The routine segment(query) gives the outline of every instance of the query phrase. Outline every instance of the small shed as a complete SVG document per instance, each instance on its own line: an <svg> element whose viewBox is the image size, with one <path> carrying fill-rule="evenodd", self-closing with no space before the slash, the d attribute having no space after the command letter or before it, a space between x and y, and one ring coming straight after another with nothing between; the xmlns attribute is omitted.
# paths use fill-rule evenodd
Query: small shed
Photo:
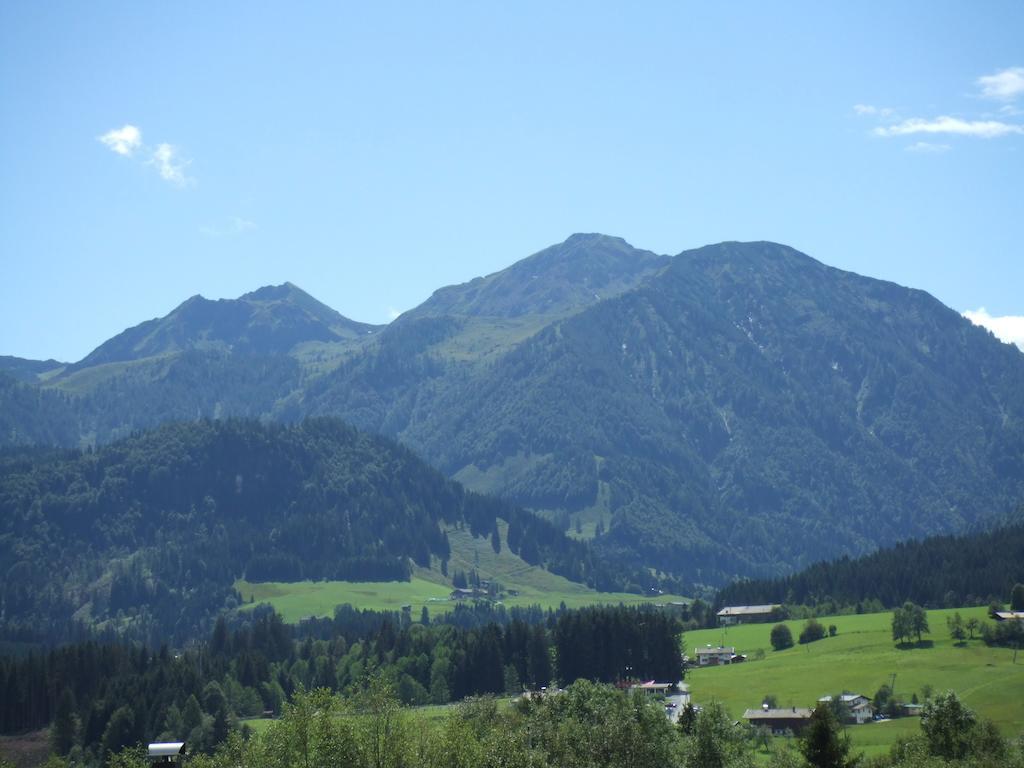
<svg viewBox="0 0 1024 768"><path fill-rule="evenodd" d="M160 742L149 744L148 748L147 759L148 763L153 766L161 766L184 765L186 755L184 742Z"/></svg>

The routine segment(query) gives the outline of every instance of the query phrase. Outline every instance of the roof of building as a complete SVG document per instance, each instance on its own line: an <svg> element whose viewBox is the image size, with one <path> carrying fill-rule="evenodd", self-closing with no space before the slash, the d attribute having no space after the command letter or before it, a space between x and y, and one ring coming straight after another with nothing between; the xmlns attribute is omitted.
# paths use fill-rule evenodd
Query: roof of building
<svg viewBox="0 0 1024 768"><path fill-rule="evenodd" d="M697 647L695 650L696 655L709 655L707 654L718 655L726 654L735 655L735 647L709 647Z"/></svg>
<svg viewBox="0 0 1024 768"><path fill-rule="evenodd" d="M1024 611L996 611L993 615L999 620L1024 620Z"/></svg>
<svg viewBox="0 0 1024 768"><path fill-rule="evenodd" d="M729 616L759 615L771 613L775 609L782 608L777 604L772 604L768 605L736 606L728 606L721 609L716 615L720 617Z"/></svg>
<svg viewBox="0 0 1024 768"><path fill-rule="evenodd" d="M840 701L847 704L851 704L859 699L868 699L868 697L858 694L847 693L840 695ZM817 699L819 703L825 703L830 702L834 699L830 694Z"/></svg>
<svg viewBox="0 0 1024 768"><path fill-rule="evenodd" d="M747 709L744 713L743 718L751 721L758 720L779 720L808 719L812 716L813 710L806 708L794 708L776 709Z"/></svg>
<svg viewBox="0 0 1024 768"><path fill-rule="evenodd" d="M148 757L158 757L175 756L181 754L184 747L184 742L163 742L159 743L151 743L148 747Z"/></svg>

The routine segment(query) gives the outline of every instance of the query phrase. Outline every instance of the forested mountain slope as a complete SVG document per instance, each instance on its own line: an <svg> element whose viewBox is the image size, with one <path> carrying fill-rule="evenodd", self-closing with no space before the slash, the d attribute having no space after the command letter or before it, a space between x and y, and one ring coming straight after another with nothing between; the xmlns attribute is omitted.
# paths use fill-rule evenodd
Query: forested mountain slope
<svg viewBox="0 0 1024 768"><path fill-rule="evenodd" d="M497 453L445 454L449 472L482 458L497 463L519 452L552 457L506 481L516 501L543 506L554 502L584 504L596 499L597 486L580 471L543 483L560 466L592 467L612 489L610 539L664 567L692 559L699 568L751 572L844 551L862 551L893 540L955 528L1020 499L1024 464L1024 358L925 294L831 269L786 247L753 243L715 246L677 256L671 267L647 285L538 335L492 370L486 396L464 403L475 415L472 432L454 445L489 445L488 434L538 436L531 445L511 444Z"/></svg>
<svg viewBox="0 0 1024 768"><path fill-rule="evenodd" d="M1023 506L1016 515L1021 522L961 536L940 536L900 543L865 556L817 563L797 573L771 580L745 580L732 583L718 593L714 606L786 603L814 606L829 604L831 608L876 602L887 608L898 607L908 600L932 608L982 604L994 600L1004 604L1016 583L1024 583L1024 510Z"/></svg>
<svg viewBox="0 0 1024 768"><path fill-rule="evenodd" d="M17 361L19 381L0 386L0 401L13 403L0 438L5 443L97 444L167 420L243 416L295 421L310 415L330 415L399 440L471 488L500 496L598 536L598 548L695 580L717 585L736 575L778 575L826 557L859 554L902 539L960 530L977 520L1003 515L1024 499L1024 356L923 292L833 269L786 246L769 243L723 243L663 258L603 235L576 235L503 271L436 292L429 300L381 330L353 324L291 286L263 289L233 302L190 301L166 318L129 330L65 372ZM24 379L33 370L45 371L35 386Z"/></svg>
<svg viewBox="0 0 1024 768"><path fill-rule="evenodd" d="M828 556L863 552L900 539L951 530L1011 507L1024 493L1024 356L922 292L836 270L784 246L767 243L729 243L684 253L635 289L549 325L486 366L464 365L457 376L443 364L434 339L401 327L318 383L321 408L399 437L449 474L530 507L575 512L596 507L608 516L604 547L636 553L647 563L714 583L734 573L772 573Z"/></svg>
<svg viewBox="0 0 1024 768"><path fill-rule="evenodd" d="M363 434L332 418L287 427L232 420L171 425L88 452L28 449L0 456L0 637L62 639L72 634L76 622L93 629L107 628L155 643L161 636L182 640L195 636L209 617L233 600L232 583L243 576L253 581L315 579L383 580L408 578L413 563L425 566L449 556L449 544L440 524L466 526L477 536L491 535L500 517L509 522L508 544L530 564L542 564L569 578L604 588L627 586L631 577L612 563L594 561L585 544L572 541L548 523L510 505L467 492L403 448L383 438Z"/></svg>

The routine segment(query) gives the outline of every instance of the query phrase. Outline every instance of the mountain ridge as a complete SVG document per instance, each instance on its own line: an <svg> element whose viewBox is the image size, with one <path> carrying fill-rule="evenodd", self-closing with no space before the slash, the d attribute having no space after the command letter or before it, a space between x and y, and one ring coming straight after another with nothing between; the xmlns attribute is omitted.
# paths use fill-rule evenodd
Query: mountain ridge
<svg viewBox="0 0 1024 768"><path fill-rule="evenodd" d="M1024 494L1024 357L922 291L838 270L785 245L763 241L718 243L664 257L634 248L620 238L581 233L486 277L443 289L392 323L343 342L282 343L263 356L214 344L164 361L156 357L137 371L84 369L39 391L72 393L69 407L100 441L170 419L238 415L292 421L311 415L333 415L405 443L450 475L478 490L497 494L598 539L600 546L686 578L717 583L736 575L778 575L824 555L860 554L893 539L953 532L985 516L1001 514ZM242 297L248 307L284 301L299 289L287 284L261 288ZM54 425L34 431L12 424L17 435L63 435ZM19 388L21 421L31 421L32 399ZM309 296L303 318L324 306ZM587 293L598 283L607 295Z"/></svg>
<svg viewBox="0 0 1024 768"><path fill-rule="evenodd" d="M266 355L287 354L299 343L311 341L329 342L351 340L372 332L379 327L350 320L317 300L290 282L277 286L265 286L235 299L207 299L197 294L184 301L164 317L151 319L126 330L100 345L80 361L69 366L63 375L104 363L125 362L193 349L216 348L232 351L239 348L246 353Z"/></svg>

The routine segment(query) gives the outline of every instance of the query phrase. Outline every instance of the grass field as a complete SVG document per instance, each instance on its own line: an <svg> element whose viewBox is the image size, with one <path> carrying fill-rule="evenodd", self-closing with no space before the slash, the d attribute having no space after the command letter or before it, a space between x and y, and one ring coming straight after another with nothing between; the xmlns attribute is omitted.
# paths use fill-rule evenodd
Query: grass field
<svg viewBox="0 0 1024 768"><path fill-rule="evenodd" d="M924 637L932 647L898 648L891 639L891 612L819 618L823 625L836 624L837 636L777 652L772 650L769 638L772 624L755 624L686 633L686 652L692 656L695 648L707 644L733 646L752 660L744 664L693 670L687 676L695 703L720 700L736 718L746 709L759 707L764 695L775 695L781 706L812 706L820 696L848 691L872 697L882 684L890 684L895 673L895 696L908 702L915 692L920 699L922 686L931 685L937 693L952 688L974 711L993 720L1007 736L1017 737L1024 729L1024 654L1014 665L1012 649L986 647L978 638L958 647L948 636L946 621L956 610L934 610L927 612L932 632ZM886 751L899 737L919 733L916 717L849 727L849 732L856 748L870 755ZM963 617L986 620L986 608L958 609ZM804 621L788 621L795 641ZM765 659L753 660L757 649L764 649Z"/></svg>
<svg viewBox="0 0 1024 768"><path fill-rule="evenodd" d="M453 610L456 603L448 599L451 588L415 575L409 582L309 582L280 583L276 582L252 583L242 580L236 582L235 587L247 602L253 597L256 603L269 603L281 614L286 622L293 623L306 616L333 617L335 607L346 603L360 609L398 611L404 605L411 605L414 620L418 620L424 605L433 617ZM519 595L502 601L506 607L539 605L543 608L557 608L563 601L569 609L598 604L653 604L684 598L671 596L649 597L625 593L601 593L567 582L572 587L561 591L545 591L529 587L522 587Z"/></svg>
<svg viewBox="0 0 1024 768"><path fill-rule="evenodd" d="M326 582L255 583L239 580L234 584L246 602L255 597L256 603L268 602L291 624L306 616L333 616L335 607L346 603L360 609L387 610L398 611L404 605L410 605L415 620L425 605L432 616L450 612L457 603L447 599L451 591L450 580L440 573L439 564L430 569L418 568L409 582ZM500 553L493 552L489 538L474 538L467 530L451 529L447 531L451 548L448 572L476 570L482 578L497 580L507 588L515 589L520 594L504 599L503 605L525 607L535 605L556 610L563 601L569 609L598 604L653 604L688 600L682 596L664 595L653 597L624 593L601 593L525 562L507 549L507 523L499 522L502 545Z"/></svg>

